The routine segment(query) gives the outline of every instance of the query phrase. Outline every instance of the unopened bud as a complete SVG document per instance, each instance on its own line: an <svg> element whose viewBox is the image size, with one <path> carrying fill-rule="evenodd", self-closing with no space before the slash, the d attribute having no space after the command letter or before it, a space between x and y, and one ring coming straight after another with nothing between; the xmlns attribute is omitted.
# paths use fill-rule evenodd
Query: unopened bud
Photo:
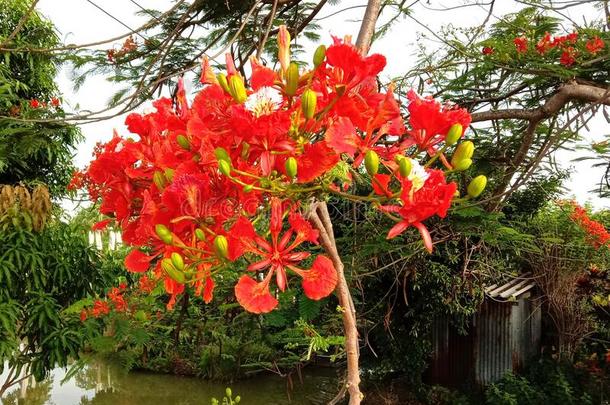
<svg viewBox="0 0 610 405"><path fill-rule="evenodd" d="M487 182L487 178L483 175L479 175L472 180L467 188L468 197L475 198L479 196L484 190L486 186Z"/></svg>
<svg viewBox="0 0 610 405"><path fill-rule="evenodd" d="M285 165L285 167L286 173L289 178L293 179L296 177L297 173L298 166L297 161L294 157L290 157L286 160Z"/></svg>
<svg viewBox="0 0 610 405"><path fill-rule="evenodd" d="M164 174L166 178L169 182L172 182L173 180L174 174L174 170L170 168L166 168L168 169L165 169Z"/></svg>
<svg viewBox="0 0 610 405"><path fill-rule="evenodd" d="M180 271L184 270L185 264L184 266L184 261L182 257L179 253L175 252L174 251L171 255L171 261L174 267Z"/></svg>
<svg viewBox="0 0 610 405"><path fill-rule="evenodd" d="M157 189L162 190L165 188L166 184L166 179L164 175L161 171L156 171L153 175L153 181L157 188Z"/></svg>
<svg viewBox="0 0 610 405"><path fill-rule="evenodd" d="M231 161L230 157L228 153L225 149L221 147L217 147L214 152L215 156L219 161L221 160L225 160L229 162Z"/></svg>
<svg viewBox="0 0 610 405"><path fill-rule="evenodd" d="M400 175L405 178L409 176L411 172L412 168L412 164L411 159L404 157L402 157L402 158L398 160L399 170Z"/></svg>
<svg viewBox="0 0 610 405"><path fill-rule="evenodd" d="M453 165L453 169L456 171L464 171L468 169L472 164L473 163L472 159L464 159L457 162Z"/></svg>
<svg viewBox="0 0 610 405"><path fill-rule="evenodd" d="M249 184L248 184L243 187L243 191L244 193L248 193L252 191L253 189L253 185Z"/></svg>
<svg viewBox="0 0 610 405"><path fill-rule="evenodd" d="M232 96L236 102L240 104L246 101L247 97L247 93L244 84L243 79L239 76L235 74L229 78L229 92Z"/></svg>
<svg viewBox="0 0 610 405"><path fill-rule="evenodd" d="M289 66L286 75L285 93L289 96L295 96L298 86L299 76L299 71L297 63L292 62Z"/></svg>
<svg viewBox="0 0 610 405"><path fill-rule="evenodd" d="M226 396L229 398L231 398L232 394L232 392L231 388L229 388L227 387L225 391Z"/></svg>
<svg viewBox="0 0 610 405"><path fill-rule="evenodd" d="M164 225L162 224L157 224L155 227L155 231L160 240L167 244L172 244L173 238L171 231Z"/></svg>
<svg viewBox="0 0 610 405"><path fill-rule="evenodd" d="M182 148L186 150L190 150L191 147L190 142L186 136L182 135L178 135L176 139L177 142Z"/></svg>
<svg viewBox="0 0 610 405"><path fill-rule="evenodd" d="M228 258L228 242L226 237L222 235L217 235L214 240L214 246L216 253L220 256L224 258Z"/></svg>
<svg viewBox="0 0 610 405"><path fill-rule="evenodd" d="M217 76L218 83L225 92L230 94L229 86L228 83L227 78L225 74L219 73Z"/></svg>
<svg viewBox="0 0 610 405"><path fill-rule="evenodd" d="M455 144L459 140L462 135L463 131L463 127L460 123L456 123L450 127L445 139L445 142L447 146L451 146Z"/></svg>
<svg viewBox="0 0 610 405"><path fill-rule="evenodd" d="M179 283L184 284L186 280L184 273L176 269L172 263L172 259L166 258L161 261L161 266L168 276L174 280Z"/></svg>
<svg viewBox="0 0 610 405"><path fill-rule="evenodd" d="M316 50L313 57L313 63L316 68L324 61L326 52L326 48L325 45L320 45Z"/></svg>
<svg viewBox="0 0 610 405"><path fill-rule="evenodd" d="M376 152L372 150L369 150L366 154L364 159L365 163L365 168L369 175L373 176L378 173L379 165L379 158Z"/></svg>
<svg viewBox="0 0 610 405"><path fill-rule="evenodd" d="M197 228L195 231L195 235L200 241L204 241L206 239L205 237L205 233L201 228Z"/></svg>
<svg viewBox="0 0 610 405"><path fill-rule="evenodd" d="M310 119L314 117L316 111L317 101L317 97L316 92L310 89L306 89L303 93L301 97L301 106L303 114L306 119Z"/></svg>
<svg viewBox="0 0 610 405"><path fill-rule="evenodd" d="M218 162L219 170L222 174L226 176L230 176L231 174L231 166L229 162L225 160L219 160Z"/></svg>
<svg viewBox="0 0 610 405"><path fill-rule="evenodd" d="M454 167L459 161L466 159L471 159L473 155L474 149L474 144L470 141L467 141L460 143L453 154L451 163Z"/></svg>

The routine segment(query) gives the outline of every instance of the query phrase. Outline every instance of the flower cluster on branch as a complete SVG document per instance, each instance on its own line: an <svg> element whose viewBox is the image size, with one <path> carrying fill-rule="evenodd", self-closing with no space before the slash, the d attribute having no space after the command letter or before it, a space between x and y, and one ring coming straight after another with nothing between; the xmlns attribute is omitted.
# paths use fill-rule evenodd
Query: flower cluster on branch
<svg viewBox="0 0 610 405"><path fill-rule="evenodd" d="M92 199L101 201L100 210L110 218L97 225L98 229L112 220L122 229L124 241L136 248L125 258L126 269L146 276L141 288L152 289L151 281L163 282L171 308L187 287L210 303L216 281L231 262L248 262L234 289L237 300L246 310L256 313L271 312L278 304L277 295L287 288L296 274L307 297L316 301L334 292L338 276L331 259L323 254L311 254L311 247L318 244L318 232L301 213L310 201L331 195L370 203L397 223L387 234L391 239L412 226L421 231L426 249L432 251L432 239L423 221L434 216L444 217L457 193L457 184L448 180L445 175L467 169L472 164L473 144L467 140L456 146L472 120L466 110L409 93L409 124L404 122L391 84L386 91L380 91L376 78L387 62L382 55L362 56L347 37L315 51L312 70L304 70L290 59L290 36L283 26L278 34L279 70L272 70L251 57L251 75L248 81L237 70L230 56L226 58L226 73L215 73L206 59L202 61L201 90L190 105L180 82L175 104L168 98L154 101L155 113L128 115L126 125L138 139L115 137L95 150L95 158L86 171L75 176L73 186L86 186ZM369 178L373 191L368 195L351 194L355 177ZM487 179L480 175L468 185L468 199L480 195ZM454 150L450 160L444 154Z"/></svg>

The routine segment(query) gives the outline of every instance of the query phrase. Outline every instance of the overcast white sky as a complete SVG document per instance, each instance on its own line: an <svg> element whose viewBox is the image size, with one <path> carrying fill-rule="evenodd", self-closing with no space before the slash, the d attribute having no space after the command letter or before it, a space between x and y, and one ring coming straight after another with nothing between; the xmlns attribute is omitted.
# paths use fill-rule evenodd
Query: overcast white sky
<svg viewBox="0 0 610 405"><path fill-rule="evenodd" d="M125 33L127 29L103 13L85 0L41 0L38 5L39 10L54 22L62 37L66 43L86 43L108 38ZM417 33L425 30L410 19L404 18L396 24L386 36L374 43L371 52L383 53L388 60L387 76L397 75L415 64L414 53L416 49ZM467 27L482 22L486 15L486 10L476 6L448 11L434 11L462 4L463 0L426 0L413 8L417 19L432 30L439 32L440 27L447 24ZM96 110L104 108L112 95L119 89L99 76L89 78L78 92L74 93L68 71L62 71L58 81L66 100L72 105L78 104L81 109ZM559 160L564 167L572 167L574 172L567 195L575 197L581 203L589 200L598 208L610 208L608 200L597 198L587 191L594 189L602 174L602 170L591 168L589 162L575 163L572 159L582 156L583 152L567 151L559 154ZM319 15L323 42L329 43L331 34L339 36L350 34L356 37L364 7L357 7L327 18L323 18L345 8L365 4L365 0L343 0L338 5L325 7ZM82 168L90 161L93 147L96 142L110 139L114 128L124 135L128 132L123 124L124 116L81 126L87 140L79 146L75 163ZM133 29L148 19L134 15L139 10L133 2L124 0L92 0L97 4ZM606 121L598 116L591 124L586 136L588 142L602 139L608 131ZM598 17L597 12L592 12L592 6L586 6L565 10L568 16L578 22ZM500 16L515 11L519 5L512 0L496 1L494 16ZM136 0L141 6L165 10L174 3L169 0ZM431 42L427 45L431 48L435 44ZM117 42L115 46L120 47L121 43ZM307 52L313 52L313 46Z"/></svg>

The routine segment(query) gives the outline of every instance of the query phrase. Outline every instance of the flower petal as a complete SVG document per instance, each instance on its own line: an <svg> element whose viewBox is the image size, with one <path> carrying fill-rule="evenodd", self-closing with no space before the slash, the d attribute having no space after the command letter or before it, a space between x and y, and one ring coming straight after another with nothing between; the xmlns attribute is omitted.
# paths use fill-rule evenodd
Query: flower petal
<svg viewBox="0 0 610 405"><path fill-rule="evenodd" d="M312 267L309 271L302 272L303 279L302 284L305 295L312 300L319 300L331 294L335 289L337 282L337 273L331 260L327 256L320 255L315 260Z"/></svg>
<svg viewBox="0 0 610 405"><path fill-rule="evenodd" d="M149 268L150 262L153 258L136 249L131 251L125 258L124 263L126 267L129 271L139 273L146 272Z"/></svg>
<svg viewBox="0 0 610 405"><path fill-rule="evenodd" d="M270 293L269 290L268 282L257 283L254 279L244 275L239 280L235 287L235 294L238 302L243 308L250 312L258 314L270 312L277 306L278 302Z"/></svg>
<svg viewBox="0 0 610 405"><path fill-rule="evenodd" d="M390 229L389 233L388 231L387 239L391 239L399 235L407 229L409 225L409 222L405 221L400 221Z"/></svg>

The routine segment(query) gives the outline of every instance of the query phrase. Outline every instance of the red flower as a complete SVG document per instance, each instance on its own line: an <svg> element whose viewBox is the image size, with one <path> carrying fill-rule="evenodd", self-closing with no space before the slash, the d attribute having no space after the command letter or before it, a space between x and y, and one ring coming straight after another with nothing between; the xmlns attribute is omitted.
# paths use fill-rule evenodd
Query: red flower
<svg viewBox="0 0 610 405"><path fill-rule="evenodd" d="M431 239L426 227L421 223L434 215L444 218L450 205L457 187L455 183L446 183L443 172L439 170L427 170L427 178L423 184L418 186L417 182L421 182L421 178L412 180L406 179L402 179L401 205L382 206L381 209L387 212L398 214L403 218L389 232L387 238L391 239L401 234L410 226L415 226L420 232L428 251L432 252L432 244Z"/></svg>
<svg viewBox="0 0 610 405"><path fill-rule="evenodd" d="M562 53L560 57L560 63L563 65L567 67L571 66L575 63L576 59L575 58L577 55L577 50L572 47L567 47Z"/></svg>
<svg viewBox="0 0 610 405"><path fill-rule="evenodd" d="M100 316L109 314L110 310L108 303L106 301L96 300L94 303L93 309L92 310L92 314L95 318L99 318Z"/></svg>
<svg viewBox="0 0 610 405"><path fill-rule="evenodd" d="M494 53L494 49L492 47L486 46L482 48L482 54L485 55L490 55Z"/></svg>
<svg viewBox="0 0 610 405"><path fill-rule="evenodd" d="M570 217L576 224L586 232L587 236L586 236L589 243L596 248L610 244L610 234L601 223L590 219L585 209L573 202L572 203L574 210Z"/></svg>
<svg viewBox="0 0 610 405"><path fill-rule="evenodd" d="M585 46L588 51L589 52L594 55L596 54L603 49L604 49L605 45L604 41L602 40L597 36L594 37L587 42Z"/></svg>
<svg viewBox="0 0 610 405"><path fill-rule="evenodd" d="M114 308L117 312L123 312L127 310L127 303L124 298L120 289L113 287L108 294L107 293L109 299L113 302Z"/></svg>
<svg viewBox="0 0 610 405"><path fill-rule="evenodd" d="M451 126L457 123L461 124L464 132L471 122L470 114L464 109L448 105L442 105L430 97L422 98L412 90L407 95L410 102L408 108L410 115L409 119L412 129L409 133L410 139L408 143L417 145L420 150L425 150L431 155L435 154L435 146L444 140Z"/></svg>
<svg viewBox="0 0 610 405"><path fill-rule="evenodd" d="M514 39L514 44L518 53L526 53L528 49L528 41L526 37L522 36Z"/></svg>
<svg viewBox="0 0 610 405"><path fill-rule="evenodd" d="M59 107L60 103L60 100L58 98L54 97L51 100L50 104L55 107Z"/></svg>
<svg viewBox="0 0 610 405"><path fill-rule="evenodd" d="M257 284L251 277L243 276L239 281L235 290L238 301L248 311L258 313L273 309L277 303L269 293L269 285L272 275L275 275L276 285L280 291L284 291L287 284L286 273L288 269L304 278L303 283L308 285L304 292L310 299L319 299L329 294L333 291L336 284L336 277L328 276L328 263L323 260L317 261L317 265L308 271L296 266L311 255L307 252L294 252L303 242L317 243L318 231L313 229L310 223L299 214L291 211L288 216L291 227L280 236L285 210L280 199L272 198L271 203L270 242L257 235L249 222L240 222L231 232L241 245L244 252L252 253L262 257L262 260L251 264L247 270L260 272L269 269L263 281Z"/></svg>
<svg viewBox="0 0 610 405"><path fill-rule="evenodd" d="M553 48L556 44L552 41L550 33L546 32L544 36L540 39L536 45L536 50L539 54L543 55L545 53L549 50Z"/></svg>
<svg viewBox="0 0 610 405"><path fill-rule="evenodd" d="M41 104L39 100L35 99L31 99L29 102L31 108L36 108L34 109L41 107Z"/></svg>
<svg viewBox="0 0 610 405"><path fill-rule="evenodd" d="M145 293L149 293L153 291L157 284L155 280L151 280L147 275L143 275L139 280L139 289L140 291Z"/></svg>
<svg viewBox="0 0 610 405"><path fill-rule="evenodd" d="M80 321L83 322L87 320L88 314L87 316L87 311L84 309L82 309L80 315Z"/></svg>

